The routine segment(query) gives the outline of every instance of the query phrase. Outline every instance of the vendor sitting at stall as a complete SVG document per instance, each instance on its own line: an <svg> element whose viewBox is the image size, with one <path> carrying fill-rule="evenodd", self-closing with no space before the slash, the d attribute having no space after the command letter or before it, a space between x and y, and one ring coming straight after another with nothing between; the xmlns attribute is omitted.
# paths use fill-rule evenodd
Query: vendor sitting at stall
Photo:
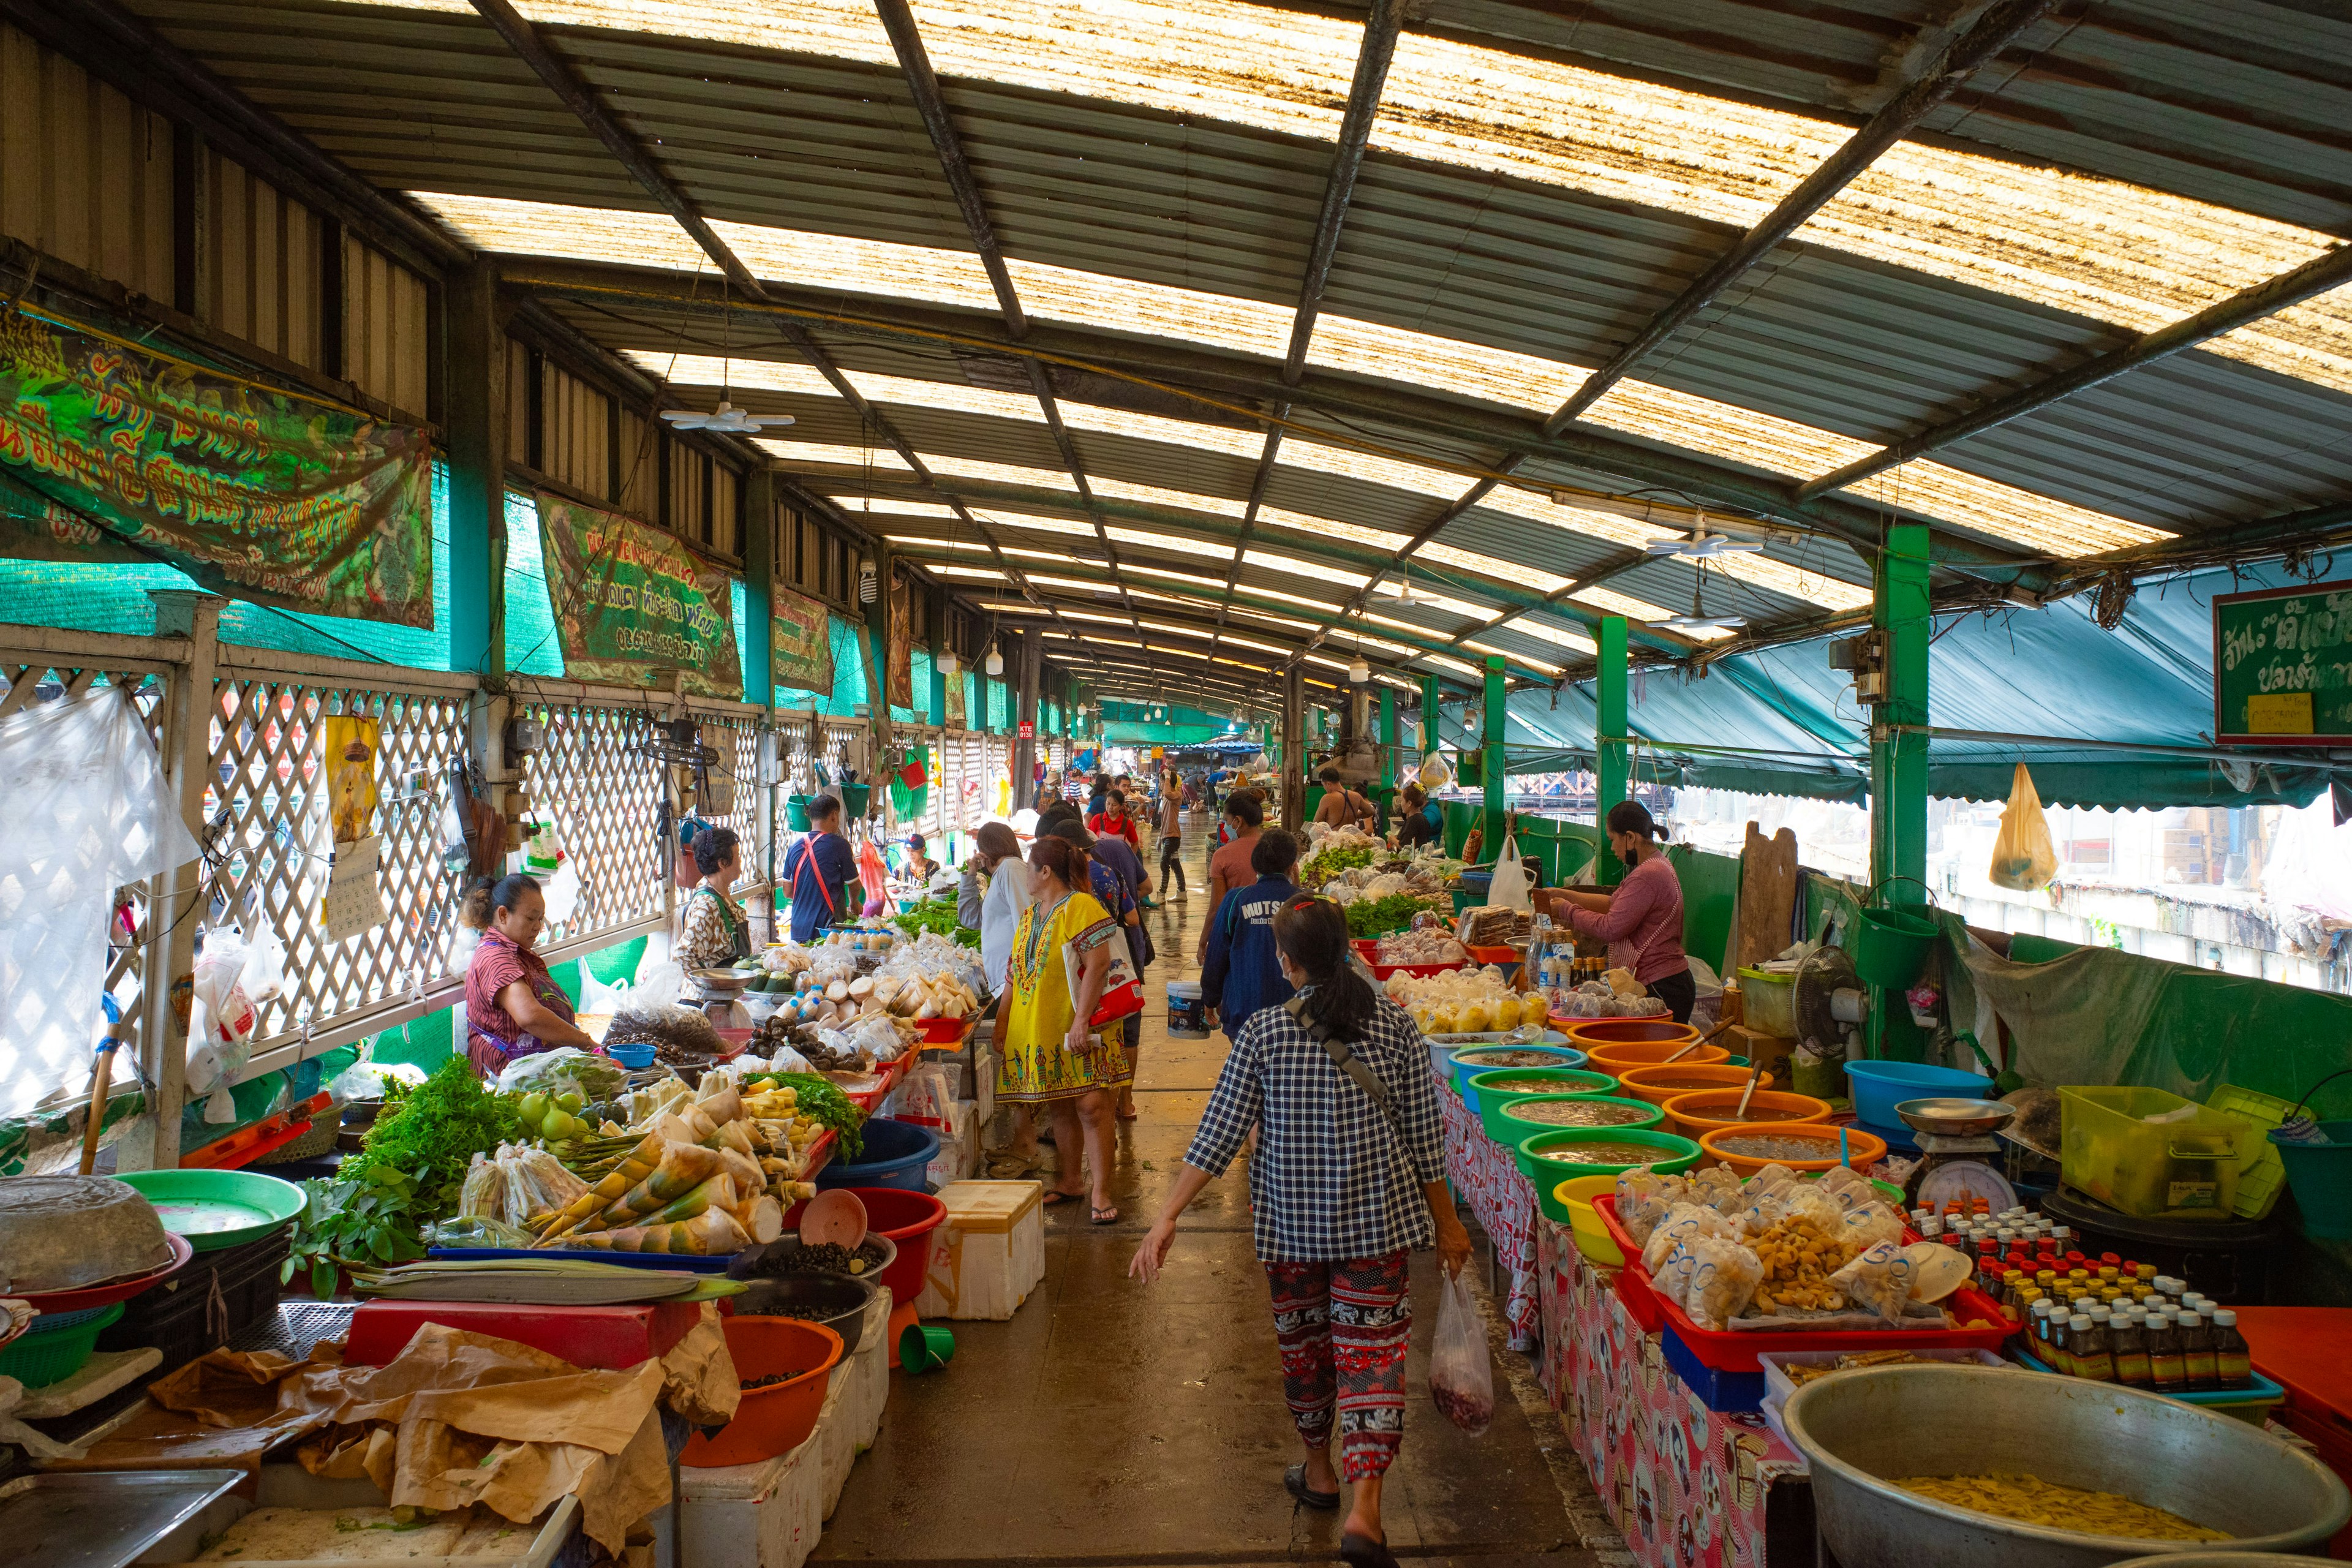
<svg viewBox="0 0 2352 1568"><path fill-rule="evenodd" d="M793 845L787 857L786 889L790 906L792 940L805 946L815 939L820 928L851 919L856 912L848 900L847 888L856 878L856 855L840 831L841 802L830 794L818 794L808 802L807 814L812 829Z"/></svg>
<svg viewBox="0 0 2352 1568"><path fill-rule="evenodd" d="M700 879L680 909L678 930L672 954L687 973L680 999L691 1005L731 999L732 990L711 990L696 978L697 971L727 967L749 957L751 952L748 915L729 891L740 874L741 858L739 836L732 828L703 826L696 832L689 847Z"/></svg>
<svg viewBox="0 0 2352 1568"><path fill-rule="evenodd" d="M1394 833L1395 843L1401 847L1411 848L1439 841L1442 837L1442 819L1439 806L1428 800L1423 786L1416 782L1407 782L1400 792L1399 810Z"/></svg>
<svg viewBox="0 0 2352 1568"><path fill-rule="evenodd" d="M596 1042L572 1022L576 1009L534 950L546 924L545 906L538 882L516 873L492 885L485 880L469 894L463 918L470 924L478 921L483 932L467 970L466 984L467 1050L474 1069L486 1079L495 1080L510 1060L565 1046L594 1052Z"/></svg>

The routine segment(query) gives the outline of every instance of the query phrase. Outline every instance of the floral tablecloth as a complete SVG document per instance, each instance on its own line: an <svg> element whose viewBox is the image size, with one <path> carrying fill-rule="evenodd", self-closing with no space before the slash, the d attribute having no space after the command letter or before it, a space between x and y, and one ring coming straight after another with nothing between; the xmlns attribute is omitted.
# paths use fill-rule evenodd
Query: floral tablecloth
<svg viewBox="0 0 2352 1568"><path fill-rule="evenodd" d="M1714 1412L1665 1365L1658 1335L1642 1332L1603 1275L1580 1255L1567 1227L1538 1216L1536 1220L1542 1350L1538 1373L1550 1399L1564 1413L1572 1440L1629 1551L1646 1568L1743 1568L1813 1562L1810 1489L1800 1479L1801 1462L1756 1415Z"/></svg>
<svg viewBox="0 0 2352 1568"><path fill-rule="evenodd" d="M1494 1245L1496 1258L1510 1278L1503 1309L1511 1349L1528 1351L1538 1320L1534 1228L1540 1218L1534 1190L1508 1152L1486 1137L1478 1118L1465 1104L1442 1075L1438 1075L1448 1177Z"/></svg>

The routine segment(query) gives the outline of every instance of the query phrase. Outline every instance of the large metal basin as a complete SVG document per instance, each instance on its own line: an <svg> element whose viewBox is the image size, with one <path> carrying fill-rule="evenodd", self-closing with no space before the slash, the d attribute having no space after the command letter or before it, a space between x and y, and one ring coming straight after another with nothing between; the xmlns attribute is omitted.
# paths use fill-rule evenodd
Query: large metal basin
<svg viewBox="0 0 2352 1568"><path fill-rule="evenodd" d="M1800 1387L1786 1402L1784 1419L1790 1441L1809 1460L1821 1532L1845 1568L2098 1568L2137 1557L2231 1551L2275 1553L2325 1542L2352 1516L2352 1492L2318 1461L2252 1426L2179 1402L2103 1384L2020 1370L1902 1366L1847 1373ZM2030 1474L2062 1485L2113 1492L2177 1513L2236 1538L2227 1542L2154 1542L2042 1528L1950 1508L1892 1486L1892 1479L1990 1472Z"/></svg>

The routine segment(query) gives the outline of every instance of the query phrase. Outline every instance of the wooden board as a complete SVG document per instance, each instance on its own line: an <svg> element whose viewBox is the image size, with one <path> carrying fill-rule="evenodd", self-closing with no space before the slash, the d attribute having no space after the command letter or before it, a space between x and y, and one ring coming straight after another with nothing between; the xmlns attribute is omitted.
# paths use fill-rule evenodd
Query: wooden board
<svg viewBox="0 0 2352 1568"><path fill-rule="evenodd" d="M1798 851L1794 832L1785 826L1768 839L1754 822L1749 822L1741 858L1742 878L1738 909L1738 927L1737 965L1751 965L1775 956L1789 946L1798 887Z"/></svg>

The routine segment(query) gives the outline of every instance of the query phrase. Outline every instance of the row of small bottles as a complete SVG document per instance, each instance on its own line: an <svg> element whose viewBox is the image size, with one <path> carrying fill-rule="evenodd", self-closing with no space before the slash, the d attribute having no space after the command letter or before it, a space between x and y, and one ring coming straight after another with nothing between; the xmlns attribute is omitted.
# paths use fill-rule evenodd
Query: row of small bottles
<svg viewBox="0 0 2352 1568"><path fill-rule="evenodd" d="M2253 1384L2248 1346L2236 1327L2236 1314L2197 1297L2176 1306L2156 1296L2149 1304L2111 1305L2092 1300L2066 1311L2047 1299L2033 1303L2028 1318L2033 1355L2061 1373L2163 1394L2248 1388Z"/></svg>

